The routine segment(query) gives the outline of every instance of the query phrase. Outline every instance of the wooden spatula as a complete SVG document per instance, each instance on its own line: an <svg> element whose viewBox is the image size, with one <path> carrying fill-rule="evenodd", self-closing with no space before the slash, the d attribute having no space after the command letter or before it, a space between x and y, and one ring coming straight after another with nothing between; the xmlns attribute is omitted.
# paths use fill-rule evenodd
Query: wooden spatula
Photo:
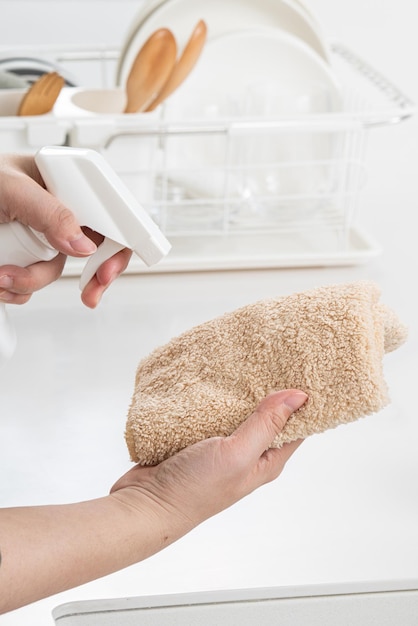
<svg viewBox="0 0 418 626"><path fill-rule="evenodd" d="M200 55L206 39L207 31L207 27L204 21L200 20L195 27L182 53L174 67L168 79L155 99L151 103L146 110L149 111L153 110L179 87L184 81L190 73L195 65Z"/></svg>
<svg viewBox="0 0 418 626"><path fill-rule="evenodd" d="M177 46L174 36L168 28L161 28L152 34L144 44L136 56L127 79L126 87L127 101L124 113L132 113L144 111L161 89L167 80L176 62Z"/></svg>
<svg viewBox="0 0 418 626"><path fill-rule="evenodd" d="M32 85L23 98L18 109L17 115L22 116L42 115L51 111L65 82L64 78L56 72L52 72L44 74Z"/></svg>

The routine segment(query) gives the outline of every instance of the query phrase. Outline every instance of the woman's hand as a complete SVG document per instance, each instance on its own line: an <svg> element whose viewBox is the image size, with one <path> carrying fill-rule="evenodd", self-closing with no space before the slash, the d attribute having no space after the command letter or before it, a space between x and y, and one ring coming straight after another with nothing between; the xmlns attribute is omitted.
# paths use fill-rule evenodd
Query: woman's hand
<svg viewBox="0 0 418 626"><path fill-rule="evenodd" d="M97 244L101 243L103 237L87 229L83 232L73 213L46 190L34 160L32 156L3 155L0 159L0 224L16 220L43 233L51 244L60 254L50 261L36 263L25 268L9 265L0 266L0 301L15 304L22 304L28 301L33 293L54 281L61 275L67 255L78 257L87 257L95 252ZM124 249L103 264L82 292L82 301L87 306L93 308L98 304L103 293L113 280L127 267L131 254L130 250Z"/></svg>
<svg viewBox="0 0 418 626"><path fill-rule="evenodd" d="M0 509L1 544L0 591L0 613L5 612L106 575L149 557L187 533L204 520L228 507L260 486L276 478L301 441L287 444L280 449L268 449L291 414L305 402L306 394L296 390L287 390L272 394L262 401L251 416L229 437L207 439L187 448L155 467L135 467L122 477L112 489L110 494L99 499L62 505Z"/></svg>
<svg viewBox="0 0 418 626"><path fill-rule="evenodd" d="M165 534L168 538L173 531L173 520L177 519L188 529L231 505L260 486L278 477L290 457L302 441L287 444L280 448L269 448L274 439L281 431L290 415L307 400L306 394L298 390L286 390L270 394L261 402L250 417L228 438L217 437L204 440L183 450L155 467L135 466L113 486L111 493L134 508L139 494L141 503L145 495L160 514L157 519L164 519L164 511L169 512Z"/></svg>

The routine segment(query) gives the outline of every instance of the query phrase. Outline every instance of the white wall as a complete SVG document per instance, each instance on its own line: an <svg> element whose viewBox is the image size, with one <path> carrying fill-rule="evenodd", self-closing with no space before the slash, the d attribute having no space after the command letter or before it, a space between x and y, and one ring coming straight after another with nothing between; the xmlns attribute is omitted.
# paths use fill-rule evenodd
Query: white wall
<svg viewBox="0 0 418 626"><path fill-rule="evenodd" d="M74 44L107 44L120 47L130 22L142 4L141 0L88 0L72 1L64 0L0 0L0 46L47 44L59 45Z"/></svg>
<svg viewBox="0 0 418 626"><path fill-rule="evenodd" d="M349 45L366 58L386 75L397 82L398 86L408 93L414 100L418 100L418 74L416 70L416 62L418 51L416 28L418 20L418 3L408 0L350 0L349 2L341 0L306 0L306 4L318 15L326 32L331 36Z"/></svg>
<svg viewBox="0 0 418 626"><path fill-rule="evenodd" d="M0 45L48 43L106 43L114 45L122 41L131 20L146 0L0 0ZM412 80L418 85L413 63L416 58L416 31L418 12L418 4L410 0L340 0L304 0L305 4L318 16L328 34L354 46L376 63L380 61L386 71L393 76L399 75L404 83L403 88L407 88Z"/></svg>

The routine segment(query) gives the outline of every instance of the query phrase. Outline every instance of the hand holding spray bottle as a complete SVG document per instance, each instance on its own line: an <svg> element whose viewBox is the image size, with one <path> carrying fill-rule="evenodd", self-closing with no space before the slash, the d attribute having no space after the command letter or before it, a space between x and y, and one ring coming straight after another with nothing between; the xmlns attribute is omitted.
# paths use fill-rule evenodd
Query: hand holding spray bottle
<svg viewBox="0 0 418 626"><path fill-rule="evenodd" d="M63 147L44 147L35 156L35 161L48 190L73 212L81 226L87 226L104 236L104 240L95 253L88 258L80 279L80 289L83 289L104 262L123 248L130 248L149 266L156 264L169 252L171 246L152 219L125 186L110 166L101 155L93 150ZM25 267L39 261L48 261L55 257L58 253L47 240L44 235L18 222L0 224L0 265L11 264ZM5 305L0 303L0 365L13 354L16 342L14 329L8 317Z"/></svg>

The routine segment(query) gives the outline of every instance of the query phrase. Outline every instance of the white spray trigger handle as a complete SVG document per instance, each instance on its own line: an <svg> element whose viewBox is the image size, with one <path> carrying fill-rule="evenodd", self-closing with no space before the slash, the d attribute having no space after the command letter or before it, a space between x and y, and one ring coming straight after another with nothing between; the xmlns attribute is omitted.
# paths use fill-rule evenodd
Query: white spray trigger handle
<svg viewBox="0 0 418 626"><path fill-rule="evenodd" d="M82 272L79 285L82 291L95 274L100 266L111 257L121 250L125 248L125 246L109 238L105 238L103 242L98 247L96 251L88 260Z"/></svg>
<svg viewBox="0 0 418 626"><path fill-rule="evenodd" d="M156 224L101 154L91 149L57 146L46 146L38 151L35 156L36 163L48 190L74 213L81 226L87 226L120 247L112 249L112 244L106 242L104 247L94 253L89 260L83 278L83 284L88 283L87 274L122 248L128 248L135 252L149 267L157 263L170 251L170 244Z"/></svg>

